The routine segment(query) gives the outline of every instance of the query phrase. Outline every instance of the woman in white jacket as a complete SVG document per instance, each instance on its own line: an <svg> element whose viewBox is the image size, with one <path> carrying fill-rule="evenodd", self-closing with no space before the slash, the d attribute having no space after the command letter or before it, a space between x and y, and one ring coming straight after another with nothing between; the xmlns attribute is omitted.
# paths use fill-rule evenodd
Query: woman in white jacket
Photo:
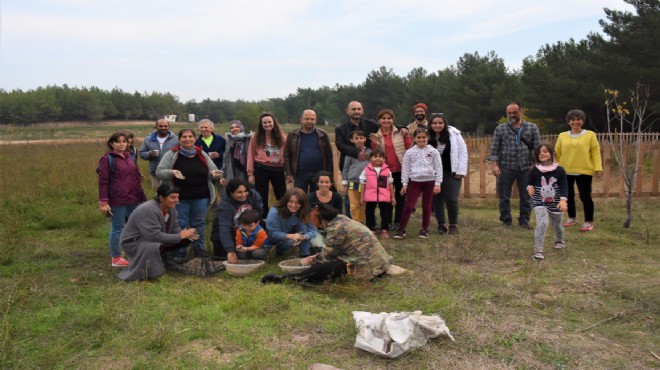
<svg viewBox="0 0 660 370"><path fill-rule="evenodd" d="M433 146L440 154L443 166L443 181L441 185L441 192L433 197L433 208L438 224L438 230L439 234L455 234L458 232L457 228L459 208L458 200L463 178L467 173L468 163L468 156L467 147L463 139L459 130L452 126L449 126L445 117L441 114L432 114L430 118L429 145ZM445 205L446 207L449 224L447 227L445 216Z"/></svg>

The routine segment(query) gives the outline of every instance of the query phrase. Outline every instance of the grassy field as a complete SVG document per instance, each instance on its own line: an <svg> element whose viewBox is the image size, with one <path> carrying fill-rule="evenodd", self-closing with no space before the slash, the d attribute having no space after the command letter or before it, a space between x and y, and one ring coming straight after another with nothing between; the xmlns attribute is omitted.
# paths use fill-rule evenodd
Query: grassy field
<svg viewBox="0 0 660 370"><path fill-rule="evenodd" d="M573 228L566 230L566 251L546 250L546 261L540 264L531 261L532 231L499 227L495 200L462 200L460 234L451 237L434 234L427 241L416 239L420 216L413 219L407 240L383 242L397 263L413 273L384 279L366 286L350 282L311 287L290 284L263 286L259 281L261 274L279 270L274 264L263 268L258 275L235 279L222 273L207 279L169 272L155 283L125 283L116 278L117 269L109 266L107 242L110 222L98 213L95 167L102 152L96 143L0 146L0 315L0 369L70 368L141 369L186 368L303 369L314 363L326 363L343 369L566 368L660 368L660 322L660 251L658 247L659 198L646 198L636 203L633 227L623 230L623 199L596 200L596 230L584 234ZM382 312L419 310L442 315L457 341L435 338L427 346L396 360L381 359L353 347L356 332L351 315L351 310Z"/></svg>

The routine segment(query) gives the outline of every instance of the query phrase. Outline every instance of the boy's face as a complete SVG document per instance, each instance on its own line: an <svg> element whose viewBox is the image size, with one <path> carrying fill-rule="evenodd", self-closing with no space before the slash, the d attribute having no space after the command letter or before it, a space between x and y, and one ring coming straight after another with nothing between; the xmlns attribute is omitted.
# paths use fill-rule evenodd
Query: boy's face
<svg viewBox="0 0 660 370"><path fill-rule="evenodd" d="M247 224L243 224L242 226L246 232L247 234L251 233L257 228L258 224L258 222L254 222L254 223Z"/></svg>
<svg viewBox="0 0 660 370"><path fill-rule="evenodd" d="M351 138L351 142L353 143L356 148L363 148L365 144L366 140L366 136L354 135Z"/></svg>

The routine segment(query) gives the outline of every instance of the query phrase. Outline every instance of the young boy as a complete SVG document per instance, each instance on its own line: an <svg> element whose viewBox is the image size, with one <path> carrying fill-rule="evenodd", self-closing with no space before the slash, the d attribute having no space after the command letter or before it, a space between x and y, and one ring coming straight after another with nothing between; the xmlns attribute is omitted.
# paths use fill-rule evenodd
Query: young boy
<svg viewBox="0 0 660 370"><path fill-rule="evenodd" d="M365 206L360 204L362 197L359 188L359 177L362 172L370 162L369 159L370 149L365 148L366 136L364 132L358 129L352 132L351 137L351 141L355 147L366 154L366 159L361 161L357 158L346 156L342 173L342 184L349 197L351 219L363 223L366 221L365 214Z"/></svg>
<svg viewBox="0 0 660 370"><path fill-rule="evenodd" d="M260 224L261 216L257 210L253 209L246 209L239 217L240 226L236 231L235 241L237 254L239 259L253 259L266 260L268 253L268 249L266 243L267 237L267 233Z"/></svg>

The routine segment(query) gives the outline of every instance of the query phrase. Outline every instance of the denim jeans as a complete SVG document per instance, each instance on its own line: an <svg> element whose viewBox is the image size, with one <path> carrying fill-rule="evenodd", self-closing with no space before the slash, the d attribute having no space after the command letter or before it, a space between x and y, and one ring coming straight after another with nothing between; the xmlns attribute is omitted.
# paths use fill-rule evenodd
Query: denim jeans
<svg viewBox="0 0 660 370"><path fill-rule="evenodd" d="M178 214L178 222L181 229L191 228L195 228L199 235L199 239L193 242L193 247L197 248L200 251L205 251L204 240L205 242L205 223L209 202L209 198L204 198L200 199L182 199L176 207ZM180 255L185 254L185 247L178 251Z"/></svg>
<svg viewBox="0 0 660 370"><path fill-rule="evenodd" d="M517 170L513 169L501 168L501 172L497 179L497 191L499 202L500 221L504 222L512 220L510 201L514 180L517 184L520 200L520 213L518 219L519 223L525 222L529 223L531 210L531 200L527 190L529 169Z"/></svg>
<svg viewBox="0 0 660 370"><path fill-rule="evenodd" d="M121 256L119 241L121 233L129 216L140 204L134 204L136 205L118 206L112 206L111 209L112 214L111 219L111 229L109 239L109 245L110 257L115 258Z"/></svg>

